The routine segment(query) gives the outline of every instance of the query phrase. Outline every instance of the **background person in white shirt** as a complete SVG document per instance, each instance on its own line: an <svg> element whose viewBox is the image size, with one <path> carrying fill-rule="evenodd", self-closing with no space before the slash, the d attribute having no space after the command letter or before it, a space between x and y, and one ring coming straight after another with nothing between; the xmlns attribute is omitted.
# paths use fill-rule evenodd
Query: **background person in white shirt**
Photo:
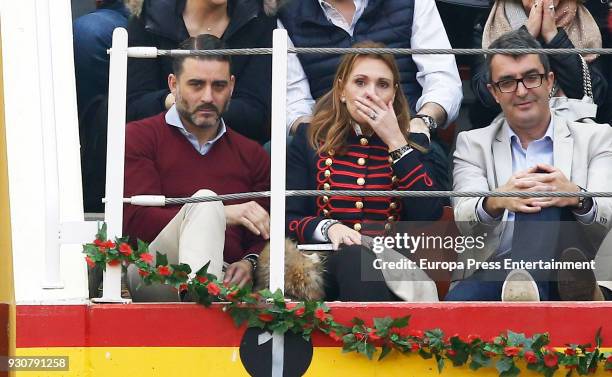
<svg viewBox="0 0 612 377"><path fill-rule="evenodd" d="M279 26L287 29L292 44L297 47L349 47L358 41L371 40L395 48L451 48L434 1L396 0L290 0L278 9ZM402 76L400 85L410 104L413 117L410 124L411 129L416 130L427 128L444 127L457 118L462 99L462 89L454 55L395 55ZM288 92L288 124L293 130L311 114L314 101L331 89L335 72L341 55L302 54L298 56L302 67L289 67L289 83L301 86ZM440 183L448 182L446 154L433 142L432 147L439 164L434 174Z"/></svg>

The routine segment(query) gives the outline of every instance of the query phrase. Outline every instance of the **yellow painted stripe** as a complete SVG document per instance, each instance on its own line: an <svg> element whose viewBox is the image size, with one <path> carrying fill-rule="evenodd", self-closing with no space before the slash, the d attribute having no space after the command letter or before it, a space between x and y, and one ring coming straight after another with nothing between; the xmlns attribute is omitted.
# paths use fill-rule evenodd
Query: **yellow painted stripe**
<svg viewBox="0 0 612 377"><path fill-rule="evenodd" d="M69 356L70 370L66 372L49 372L38 376L65 377L115 377L119 376L140 377L158 377L178 376L182 377L218 375L225 376L248 376L240 360L238 347L61 347L54 348L18 348L16 354L20 356ZM306 376L328 376L332 374L337 377L376 376L439 376L434 360L424 360L416 355L405 356L398 353L392 353L383 362L370 361L360 355L352 354L342 354L341 349L333 347L315 347L312 362ZM443 376L469 376L492 377L498 375L495 368L484 368L476 374L467 367L456 368L447 363ZM527 370L523 363L518 366L523 371L521 376L540 376ZM600 369L595 376L610 376ZM32 372L24 372L16 375L30 376ZM612 347L603 351L611 351Z"/></svg>
<svg viewBox="0 0 612 377"><path fill-rule="evenodd" d="M7 326L9 335L8 343L10 355L14 351L15 345L15 322L16 314L15 309L14 286L13 281L12 242L10 220L10 209L7 156L6 133L4 103L4 96L2 56L1 35L0 38L0 303L9 303L9 324L2 323L1 326ZM0 339L0 342L6 342L6 339Z"/></svg>

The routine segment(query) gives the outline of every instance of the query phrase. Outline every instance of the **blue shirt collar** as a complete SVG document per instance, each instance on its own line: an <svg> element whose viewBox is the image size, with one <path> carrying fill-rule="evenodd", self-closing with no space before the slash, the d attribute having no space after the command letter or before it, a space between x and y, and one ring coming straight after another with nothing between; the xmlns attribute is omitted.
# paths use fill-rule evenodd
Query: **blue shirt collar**
<svg viewBox="0 0 612 377"><path fill-rule="evenodd" d="M181 120L175 105L174 105L166 112L165 117L166 123L179 129L180 131L188 140L201 155L206 154L214 144L217 141L227 132L227 128L222 117L220 120L220 126L217 135L212 139L201 145L200 144L196 137L185 128Z"/></svg>
<svg viewBox="0 0 612 377"><path fill-rule="evenodd" d="M543 137L537 140L534 140L535 143L540 141L547 140L553 141L554 129L553 119L552 114L545 134ZM506 130L508 136L512 144L513 143L518 143L519 146L521 146L520 140L518 136L512 129L506 121L503 126Z"/></svg>

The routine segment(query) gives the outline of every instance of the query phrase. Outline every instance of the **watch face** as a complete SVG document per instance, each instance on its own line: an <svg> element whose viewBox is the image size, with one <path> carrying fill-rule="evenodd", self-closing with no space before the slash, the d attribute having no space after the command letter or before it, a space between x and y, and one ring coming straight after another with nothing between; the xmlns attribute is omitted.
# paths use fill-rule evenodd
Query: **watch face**
<svg viewBox="0 0 612 377"><path fill-rule="evenodd" d="M424 119L426 119L426 123L429 128L433 128L432 129L437 127L437 123L435 121L432 117L428 117Z"/></svg>
<svg viewBox="0 0 612 377"><path fill-rule="evenodd" d="M419 115L418 117L423 120L427 127L431 129L435 129L437 127L437 123L435 121L433 117L426 115Z"/></svg>

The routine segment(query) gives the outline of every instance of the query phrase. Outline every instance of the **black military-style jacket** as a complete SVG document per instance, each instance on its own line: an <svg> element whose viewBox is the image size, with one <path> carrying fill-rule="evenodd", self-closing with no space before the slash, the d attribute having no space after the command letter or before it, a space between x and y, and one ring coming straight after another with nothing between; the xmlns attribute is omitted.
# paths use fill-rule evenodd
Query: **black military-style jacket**
<svg viewBox="0 0 612 377"><path fill-rule="evenodd" d="M417 191L436 190L436 185L430 177L431 155L413 150L395 163L390 159L387 145L375 134L368 137L351 132L343 154L333 151L326 153L317 153L309 144L307 137L307 125L303 124L299 128L289 148L287 158L287 190L311 189L326 190L413 190ZM316 197L287 197L287 235L301 243L312 243L314 231L319 223L326 218L338 220L365 235L377 235L392 232L397 221L426 221L439 219L442 213L443 199L434 198L364 197L360 196L333 196L327 195ZM424 134L410 134L411 139L421 145L428 146L428 140Z"/></svg>

